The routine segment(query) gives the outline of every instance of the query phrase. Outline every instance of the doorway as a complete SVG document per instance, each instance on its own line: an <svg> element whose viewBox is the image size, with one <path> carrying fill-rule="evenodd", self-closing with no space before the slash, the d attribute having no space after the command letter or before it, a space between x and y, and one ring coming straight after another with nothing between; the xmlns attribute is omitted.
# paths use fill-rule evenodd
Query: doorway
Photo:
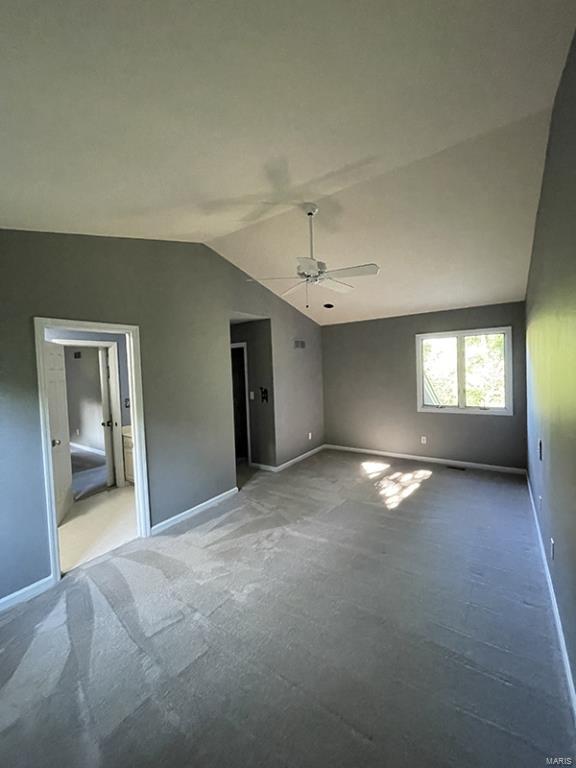
<svg viewBox="0 0 576 768"><path fill-rule="evenodd" d="M137 537L148 535L150 530L147 479L146 475L138 328L129 326L35 318L35 324L45 481L51 548L52 575L56 577Z"/></svg>
<svg viewBox="0 0 576 768"><path fill-rule="evenodd" d="M246 347L245 343L231 344L232 370L234 417L235 439L235 454L237 462L242 461L249 462L250 458L249 441L250 441L248 419L249 406L248 401L248 396Z"/></svg>
<svg viewBox="0 0 576 768"><path fill-rule="evenodd" d="M248 371L247 346L246 342L231 343L231 357L232 379L234 422L235 452L237 483L238 488L242 488L254 472L251 466L250 409L249 405L250 401L249 396Z"/></svg>
<svg viewBox="0 0 576 768"><path fill-rule="evenodd" d="M130 424L130 418L122 414L120 371L127 368L127 357L125 345L119 350L119 342L104 334L90 334L93 338L87 339L88 334L84 333L81 338L75 337L73 332L51 338L54 334L47 330L48 342L64 349L64 359L69 441L71 460L73 501L77 501L107 490L113 487L124 487L126 483L125 465L123 447L123 433L125 426Z"/></svg>

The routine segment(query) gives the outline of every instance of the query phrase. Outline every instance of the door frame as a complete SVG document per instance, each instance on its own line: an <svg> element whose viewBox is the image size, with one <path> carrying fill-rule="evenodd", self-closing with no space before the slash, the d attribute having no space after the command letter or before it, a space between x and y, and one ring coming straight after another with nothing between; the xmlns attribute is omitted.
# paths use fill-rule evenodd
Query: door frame
<svg viewBox="0 0 576 768"><path fill-rule="evenodd" d="M151 525L145 436L139 326L110 323L38 317L34 317L34 323L42 452L51 573L53 581L58 581L62 577L60 562L58 532L50 435L46 372L44 352L45 333L47 329L60 329L70 331L84 331L121 334L126 335L130 395L131 399L132 429L134 452L134 480L136 513L139 537L149 537Z"/></svg>
<svg viewBox="0 0 576 768"><path fill-rule="evenodd" d="M246 408L247 434L248 460L248 464L251 464L252 460L251 440L250 417L250 405L248 373L248 363L247 342L232 342L230 346L232 348L241 348L243 351L244 367L245 389Z"/></svg>
<svg viewBox="0 0 576 768"><path fill-rule="evenodd" d="M48 341L64 346L93 348L98 349L107 348L109 371L108 383L111 404L111 413L113 422L112 429L113 454L115 475L115 483L118 488L126 486L123 457L123 446L121 412L121 398L119 374L118 342L81 339L59 338L53 338ZM99 355L99 363L100 373L102 378L101 361Z"/></svg>

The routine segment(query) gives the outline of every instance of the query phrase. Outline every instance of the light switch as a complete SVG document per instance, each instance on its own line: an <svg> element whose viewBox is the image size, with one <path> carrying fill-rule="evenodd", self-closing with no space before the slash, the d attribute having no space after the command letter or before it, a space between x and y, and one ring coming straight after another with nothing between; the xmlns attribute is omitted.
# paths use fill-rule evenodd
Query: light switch
<svg viewBox="0 0 576 768"><path fill-rule="evenodd" d="M249 398L250 400L254 400L255 399L255 395L253 391L250 391L249 394Z"/></svg>

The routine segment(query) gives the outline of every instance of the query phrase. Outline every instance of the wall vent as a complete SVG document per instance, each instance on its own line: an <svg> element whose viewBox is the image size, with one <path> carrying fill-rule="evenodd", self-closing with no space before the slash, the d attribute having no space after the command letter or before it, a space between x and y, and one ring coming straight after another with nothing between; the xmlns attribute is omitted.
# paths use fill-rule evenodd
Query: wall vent
<svg viewBox="0 0 576 768"><path fill-rule="evenodd" d="M294 342L294 347L296 348L300 348L302 349L306 347L306 343L305 340L299 339L295 339Z"/></svg>

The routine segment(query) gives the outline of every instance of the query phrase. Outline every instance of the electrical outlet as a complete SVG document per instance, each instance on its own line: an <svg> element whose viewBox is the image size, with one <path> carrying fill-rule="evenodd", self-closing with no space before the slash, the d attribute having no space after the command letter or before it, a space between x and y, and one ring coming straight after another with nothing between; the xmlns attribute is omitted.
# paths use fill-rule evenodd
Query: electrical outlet
<svg viewBox="0 0 576 768"><path fill-rule="evenodd" d="M427 445L427 436L423 435L422 435L420 439L421 444L425 445L426 443Z"/></svg>
<svg viewBox="0 0 576 768"><path fill-rule="evenodd" d="M80 436L80 429L78 428L76 428L75 432L76 436Z"/></svg>
<svg viewBox="0 0 576 768"><path fill-rule="evenodd" d="M254 391L250 391L249 394L249 398L252 402L255 398L255 394Z"/></svg>
<svg viewBox="0 0 576 768"><path fill-rule="evenodd" d="M553 538L550 538L550 556L551 560L554 560L555 552L555 543Z"/></svg>
<svg viewBox="0 0 576 768"><path fill-rule="evenodd" d="M309 432L308 435L308 440L312 440L312 432Z"/></svg>

